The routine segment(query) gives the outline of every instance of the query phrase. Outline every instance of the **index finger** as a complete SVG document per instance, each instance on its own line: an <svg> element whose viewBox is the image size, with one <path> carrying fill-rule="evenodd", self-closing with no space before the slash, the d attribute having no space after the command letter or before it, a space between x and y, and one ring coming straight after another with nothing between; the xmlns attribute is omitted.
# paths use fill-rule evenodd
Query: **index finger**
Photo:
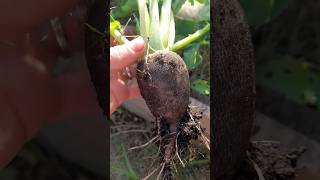
<svg viewBox="0 0 320 180"><path fill-rule="evenodd" d="M132 64L140 57L143 56L144 50L144 41L142 37L139 37L135 39L126 44L112 47L110 49L110 70L119 70Z"/></svg>

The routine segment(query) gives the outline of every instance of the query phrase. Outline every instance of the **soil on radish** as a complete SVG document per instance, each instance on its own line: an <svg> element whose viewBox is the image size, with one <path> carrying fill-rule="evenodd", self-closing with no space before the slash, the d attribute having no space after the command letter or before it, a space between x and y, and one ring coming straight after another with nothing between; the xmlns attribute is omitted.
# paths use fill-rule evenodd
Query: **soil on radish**
<svg viewBox="0 0 320 180"><path fill-rule="evenodd" d="M196 107L189 107L190 87L189 74L186 65L181 57L177 54L173 52L165 50L159 50L139 61L137 67L137 79L142 96L145 100L150 110L155 117L156 121L156 125L155 129L159 137L160 135L160 156L162 160L162 166L160 172L162 179L172 179L171 166L174 156L180 158L181 152L186 152L191 139L197 139L201 136L202 130L198 121L202 117L197 114Z"/></svg>
<svg viewBox="0 0 320 180"><path fill-rule="evenodd" d="M190 84L188 71L186 66L182 58L177 54L173 52L164 50L160 50L148 56L144 59L138 62L137 69L137 79L141 93L153 115L155 116L158 122L165 121L171 124L175 124L177 120L181 118L186 112L189 104L190 90Z"/></svg>

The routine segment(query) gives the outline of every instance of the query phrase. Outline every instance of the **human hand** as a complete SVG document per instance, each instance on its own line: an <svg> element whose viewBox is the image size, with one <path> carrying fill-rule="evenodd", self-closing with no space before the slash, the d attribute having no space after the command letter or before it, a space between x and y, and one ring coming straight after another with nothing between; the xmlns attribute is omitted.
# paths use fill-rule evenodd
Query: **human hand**
<svg viewBox="0 0 320 180"><path fill-rule="evenodd" d="M49 20L54 17L60 17L65 35L68 40L68 47L70 52L83 52L84 39L83 30L83 22L79 22L77 18L69 13L78 4L78 0L29 0L16 3L10 0L4 0L0 2L0 11L2 14L0 17L0 169L4 167L12 159L25 143L29 140L42 128L50 123L73 118L76 116L87 115L97 115L101 113L96 98L95 92L91 82L84 57L77 59L78 66L67 73L53 76L52 72L56 65L58 57L63 57L64 53L57 41L55 32L51 29Z"/></svg>
<svg viewBox="0 0 320 180"><path fill-rule="evenodd" d="M129 79L124 72L125 68L129 68L130 70L129 66L135 63L139 57L142 57L144 53L144 41L142 37L139 37L126 44L112 47L110 49L110 114L112 114L121 104L127 100L135 98L140 97L140 91L137 83L135 79L130 85L128 82ZM111 37L110 42L113 42ZM130 74L135 74L133 69L134 72Z"/></svg>

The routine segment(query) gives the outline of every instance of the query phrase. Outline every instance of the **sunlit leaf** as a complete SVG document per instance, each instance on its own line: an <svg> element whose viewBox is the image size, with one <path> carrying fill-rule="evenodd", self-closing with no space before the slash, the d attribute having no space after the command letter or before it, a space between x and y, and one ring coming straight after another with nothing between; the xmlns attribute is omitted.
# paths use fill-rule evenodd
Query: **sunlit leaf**
<svg viewBox="0 0 320 180"><path fill-rule="evenodd" d="M207 44L207 41L205 40L199 42L193 43L187 46L184 50L183 54L184 60L187 66L188 70L193 70L199 66L202 63L203 59L203 58L200 51L200 46L204 44Z"/></svg>
<svg viewBox="0 0 320 180"><path fill-rule="evenodd" d="M136 11L138 9L138 5L136 0L120 0L116 7L112 10L112 14L116 19L125 17L130 16L132 12Z"/></svg>
<svg viewBox="0 0 320 180"><path fill-rule="evenodd" d="M208 81L204 80L194 80L196 81L192 82L192 89L204 95L210 96L210 83Z"/></svg>

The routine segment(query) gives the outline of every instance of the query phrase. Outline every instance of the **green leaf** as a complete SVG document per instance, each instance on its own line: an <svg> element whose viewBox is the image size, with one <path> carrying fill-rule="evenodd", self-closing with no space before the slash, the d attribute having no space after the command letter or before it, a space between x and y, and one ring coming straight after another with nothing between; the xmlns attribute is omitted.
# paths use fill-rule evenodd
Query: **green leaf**
<svg viewBox="0 0 320 180"><path fill-rule="evenodd" d="M269 63L258 64L256 72L257 72L257 84L265 88L269 88L278 93L281 94L287 98L300 104L307 105L311 105L315 107L320 111L320 69L313 65L309 64L305 62L301 62L287 57L282 57L281 59L268 62Z"/></svg>
<svg viewBox="0 0 320 180"><path fill-rule="evenodd" d="M240 2L247 16L250 26L251 26L255 29L266 23L270 21L274 18L279 15L281 11L282 11L286 8L288 4L288 0L259 0L261 1L253 0L240 0Z"/></svg>
<svg viewBox="0 0 320 180"><path fill-rule="evenodd" d="M199 22L191 21L176 19L175 23L176 25L176 39L179 40L183 39L185 37L194 32L199 28L200 28Z"/></svg>
<svg viewBox="0 0 320 180"><path fill-rule="evenodd" d="M110 33L113 38L115 38L116 41L121 44L127 43L128 41L125 36L122 35L121 25L119 21L117 21L113 18L111 18L110 21Z"/></svg>
<svg viewBox="0 0 320 180"><path fill-rule="evenodd" d="M176 19L175 22L176 35L176 39L177 41L182 39L190 34L191 34L205 26L208 23L206 22L196 21L184 20L180 19Z"/></svg>
<svg viewBox="0 0 320 180"><path fill-rule="evenodd" d="M196 43L198 44L191 43L193 44L188 45L188 47L184 50L183 54L184 60L187 66L188 70L192 70L196 68L196 67L200 65L203 60L203 59L199 51L200 44Z"/></svg>
<svg viewBox="0 0 320 180"><path fill-rule="evenodd" d="M123 144L121 144L123 152L123 155L125 159L125 161L127 168L128 171L125 173L127 178L130 180L138 180L139 178L135 171L134 171L129 159L129 158Z"/></svg>
<svg viewBox="0 0 320 180"><path fill-rule="evenodd" d="M196 91L204 95L209 96L210 96L210 83L208 81L204 80L194 80L196 81L192 82L191 88Z"/></svg>
<svg viewBox="0 0 320 180"><path fill-rule="evenodd" d="M195 0L198 2L202 4L207 0Z"/></svg>
<svg viewBox="0 0 320 180"><path fill-rule="evenodd" d="M110 31L117 30L115 29L119 30L121 26L120 22L118 21L114 21L110 23Z"/></svg>
<svg viewBox="0 0 320 180"><path fill-rule="evenodd" d="M210 29L210 24L207 23L202 29L198 30L192 34L190 34L186 37L176 42L170 50L174 51L174 52L185 47L194 42L204 37L209 33Z"/></svg>
<svg viewBox="0 0 320 180"><path fill-rule="evenodd" d="M136 0L120 0L115 9L112 10L112 15L116 18L122 18L132 15L130 14L138 9L138 5Z"/></svg>
<svg viewBox="0 0 320 180"><path fill-rule="evenodd" d="M194 0L188 0L188 2L192 5L194 5Z"/></svg>

